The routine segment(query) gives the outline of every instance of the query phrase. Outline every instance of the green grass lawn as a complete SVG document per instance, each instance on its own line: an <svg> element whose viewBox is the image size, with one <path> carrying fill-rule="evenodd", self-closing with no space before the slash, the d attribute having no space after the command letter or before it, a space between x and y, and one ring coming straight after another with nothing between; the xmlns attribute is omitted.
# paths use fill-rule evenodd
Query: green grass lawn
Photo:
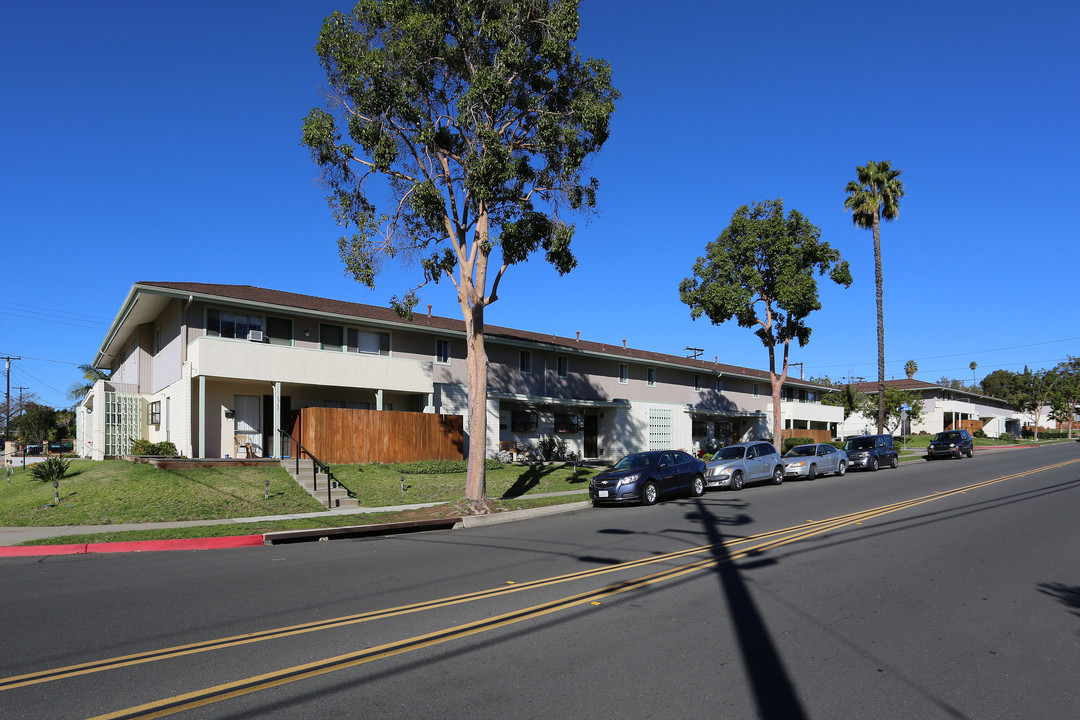
<svg viewBox="0 0 1080 720"><path fill-rule="evenodd" d="M315 512L325 509L307 494L279 467L229 467L182 470L158 470L149 465L116 460L95 462L76 459L59 485L60 504L55 506L53 485L35 480L28 470L16 469L10 487L0 478L0 526L57 526L206 520ZM416 474L410 466L372 464L333 467L334 476L357 497L363 507L379 507L437 502L446 503L443 509L428 512L428 516L450 516L462 514L465 471ZM528 497L546 493L587 489L589 479L597 469L581 468L575 476L572 466L554 465L537 466L496 466L487 469L487 490L493 510L502 511L581 500L580 495L545 498ZM50 539L47 543L96 542L253 534L276 530L365 524L413 519L418 513L403 511L267 522L72 536ZM265 481L269 480L269 500L264 498Z"/></svg>

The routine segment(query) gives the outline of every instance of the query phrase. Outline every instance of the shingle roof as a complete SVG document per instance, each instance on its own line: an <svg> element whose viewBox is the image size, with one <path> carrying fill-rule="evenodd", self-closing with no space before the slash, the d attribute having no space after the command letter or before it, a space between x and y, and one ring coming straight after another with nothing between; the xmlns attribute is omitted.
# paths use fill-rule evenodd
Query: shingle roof
<svg viewBox="0 0 1080 720"><path fill-rule="evenodd" d="M974 397L1007 402L1003 399L969 391L946 387L941 385L910 378L886 380L885 385L903 390L922 391L926 390L950 392ZM877 392L878 386L876 381L856 383L852 386L858 391L872 394Z"/></svg>
<svg viewBox="0 0 1080 720"><path fill-rule="evenodd" d="M411 321L401 318L392 308L343 301L252 286L182 282L142 281L136 285L230 299L264 305L273 305L305 311L342 315L406 326L435 329L464 335L466 327L463 320L415 312ZM769 373L765 371L654 352L635 348L532 332L485 323L484 337L543 344L580 352L687 367L710 373L737 375L769 381ZM787 383L813 387L827 387L788 376Z"/></svg>

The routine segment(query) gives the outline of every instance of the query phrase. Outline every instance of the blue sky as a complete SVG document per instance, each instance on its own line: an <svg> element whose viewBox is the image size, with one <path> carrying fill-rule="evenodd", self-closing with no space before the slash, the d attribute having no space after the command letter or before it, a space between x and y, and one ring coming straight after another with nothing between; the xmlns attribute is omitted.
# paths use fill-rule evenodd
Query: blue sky
<svg viewBox="0 0 1080 720"><path fill-rule="evenodd" d="M610 139L590 169L600 180L599 216L576 222L577 269L561 278L540 259L509 272L486 321L531 330L681 355L691 345L726 363L766 369L768 353L749 329L691 320L677 286L740 205L777 197L809 218L851 263L856 282L847 290L822 285L822 310L812 315L810 345L791 351L808 376L877 376L872 238L843 212L844 186L865 161L888 159L903 171L907 195L898 221L883 226L887 377L903 377L903 363L915 358L925 381L947 376L970 380L973 359L980 379L995 368L1049 367L1080 350L1075 293L1080 244L1074 218L1077 197L1080 6L1070 2L912 2L899 4L666 2L662 5L636 0L584 0L578 47L583 54L608 59L621 94ZM321 106L324 77L313 48L323 16L350 5L301 1L152 3L39 1L0 6L0 135L3 139L0 245L5 270L0 308L0 355L16 356L10 383L60 407L81 363L90 362L132 282L152 280L247 284L381 305L416 281L417 271L388 265L372 292L346 277L335 248L337 235L309 156L299 143L301 121L311 107ZM460 318L451 284L424 289L420 309Z"/></svg>

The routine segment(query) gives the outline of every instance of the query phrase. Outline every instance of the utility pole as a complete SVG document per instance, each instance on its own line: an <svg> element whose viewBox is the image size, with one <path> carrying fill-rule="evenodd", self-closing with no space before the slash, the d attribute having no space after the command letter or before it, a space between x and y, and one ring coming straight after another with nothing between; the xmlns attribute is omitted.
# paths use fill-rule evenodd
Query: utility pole
<svg viewBox="0 0 1080 720"><path fill-rule="evenodd" d="M4 434L4 440L6 441L10 433L11 403L10 366L12 360L21 360L21 357L15 357L5 356L6 376L6 406Z"/></svg>

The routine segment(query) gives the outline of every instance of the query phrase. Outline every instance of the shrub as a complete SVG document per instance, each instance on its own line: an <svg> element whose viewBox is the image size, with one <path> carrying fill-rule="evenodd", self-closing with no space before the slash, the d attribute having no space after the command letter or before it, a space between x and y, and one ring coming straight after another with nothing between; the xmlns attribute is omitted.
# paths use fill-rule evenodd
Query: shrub
<svg viewBox="0 0 1080 720"><path fill-rule="evenodd" d="M537 443L537 450L543 459L549 461L565 457L567 450L567 445L564 439L554 436L542 436Z"/></svg>
<svg viewBox="0 0 1080 720"><path fill-rule="evenodd" d="M153 444L149 440L143 439L133 441L131 448L131 455L152 455Z"/></svg>
<svg viewBox="0 0 1080 720"><path fill-rule="evenodd" d="M983 439L988 438L986 434L983 430L979 429L973 434L973 437L977 438L981 438Z"/></svg>
<svg viewBox="0 0 1080 720"><path fill-rule="evenodd" d="M49 459L33 464L30 470L32 476L36 479L46 483L61 480L65 475L70 465L70 461L57 458L49 458Z"/></svg>
<svg viewBox="0 0 1080 720"><path fill-rule="evenodd" d="M1013 433L1004 432L999 435L999 439L1003 441L1011 442L1015 442L1016 437Z"/></svg>
<svg viewBox="0 0 1080 720"><path fill-rule="evenodd" d="M164 441L160 443L151 443L149 440L143 439L133 441L130 454L140 456L177 456L178 452L174 443L170 441Z"/></svg>
<svg viewBox="0 0 1080 720"><path fill-rule="evenodd" d="M813 438L805 437L792 437L784 439L783 443L782 454L786 454L790 449L798 445L813 444L816 442Z"/></svg>

